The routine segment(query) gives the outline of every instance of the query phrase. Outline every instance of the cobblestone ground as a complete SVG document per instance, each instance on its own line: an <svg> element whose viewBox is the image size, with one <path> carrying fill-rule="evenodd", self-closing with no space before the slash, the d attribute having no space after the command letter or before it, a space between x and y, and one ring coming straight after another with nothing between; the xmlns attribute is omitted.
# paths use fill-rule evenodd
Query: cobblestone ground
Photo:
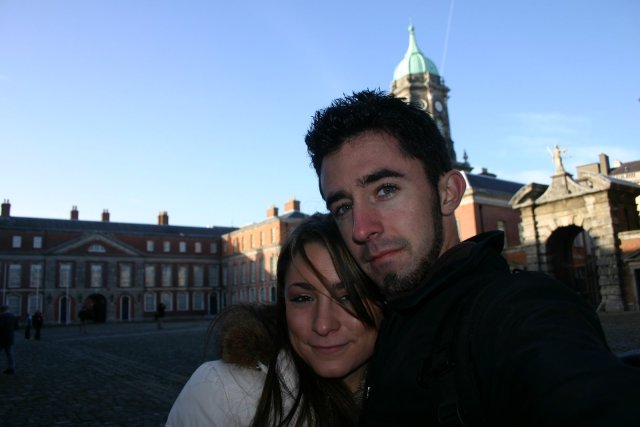
<svg viewBox="0 0 640 427"><path fill-rule="evenodd" d="M87 334L80 334L78 326L44 328L41 341L25 340L21 331L16 337L16 356L17 370L15 375L0 375L0 426L163 426L173 402L192 372L205 360L211 358L212 353L204 354L204 342L208 320L194 322L168 322L161 331L152 323L89 325ZM617 353L640 349L640 313L622 313L618 314L602 314L601 319L612 349ZM3 370L6 362L4 355L0 354Z"/></svg>

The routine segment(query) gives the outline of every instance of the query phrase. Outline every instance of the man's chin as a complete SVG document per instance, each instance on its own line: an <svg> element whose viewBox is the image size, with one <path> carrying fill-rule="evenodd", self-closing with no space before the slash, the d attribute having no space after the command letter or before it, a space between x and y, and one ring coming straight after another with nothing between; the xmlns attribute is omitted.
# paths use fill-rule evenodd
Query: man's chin
<svg viewBox="0 0 640 427"><path fill-rule="evenodd" d="M401 276L396 273L388 273L384 278L381 290L384 295L389 298L403 294L411 291L417 287L419 280L415 280L412 276Z"/></svg>

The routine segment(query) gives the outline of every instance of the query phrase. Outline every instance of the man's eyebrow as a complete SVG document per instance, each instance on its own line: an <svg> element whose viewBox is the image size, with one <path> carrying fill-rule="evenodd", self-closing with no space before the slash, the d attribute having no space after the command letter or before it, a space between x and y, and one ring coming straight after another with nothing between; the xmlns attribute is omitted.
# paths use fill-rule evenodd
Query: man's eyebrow
<svg viewBox="0 0 640 427"><path fill-rule="evenodd" d="M366 175L359 180L359 185L364 187L365 186L383 179L392 177L399 178L404 177L404 174L394 170L384 168L373 172L373 173Z"/></svg>

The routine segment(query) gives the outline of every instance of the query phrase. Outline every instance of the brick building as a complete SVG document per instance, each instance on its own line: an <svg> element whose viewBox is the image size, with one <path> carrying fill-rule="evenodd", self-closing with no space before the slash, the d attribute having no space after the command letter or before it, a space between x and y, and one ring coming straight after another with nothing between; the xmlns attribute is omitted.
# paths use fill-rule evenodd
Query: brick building
<svg viewBox="0 0 640 427"><path fill-rule="evenodd" d="M294 227L307 216L300 212L300 202L291 198L285 205L283 215L278 215L278 207L268 208L266 220L240 228L226 227L190 227L169 225L169 215L161 211L156 225L110 222L108 210L103 212L101 221L80 220L78 208L73 207L68 220L12 217L10 201L4 200L0 217L0 287L3 301L11 306L11 311L21 316L39 310L44 312L48 321L62 324L76 321L81 307L87 307L96 321L124 321L153 319L159 301L165 303L167 316L173 318L202 316L215 314L223 307L231 303L255 301L274 302L277 258L281 244Z"/></svg>

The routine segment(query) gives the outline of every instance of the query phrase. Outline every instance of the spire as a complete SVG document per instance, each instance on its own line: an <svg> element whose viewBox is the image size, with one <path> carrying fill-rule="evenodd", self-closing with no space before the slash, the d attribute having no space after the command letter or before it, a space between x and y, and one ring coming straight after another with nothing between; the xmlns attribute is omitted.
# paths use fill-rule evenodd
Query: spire
<svg viewBox="0 0 640 427"><path fill-rule="evenodd" d="M393 79L397 80L407 75L414 74L420 74L428 73L440 76L439 75L438 70L433 62L421 52L417 44L415 35L414 26L410 23L409 30L409 46L402 60L395 69Z"/></svg>

